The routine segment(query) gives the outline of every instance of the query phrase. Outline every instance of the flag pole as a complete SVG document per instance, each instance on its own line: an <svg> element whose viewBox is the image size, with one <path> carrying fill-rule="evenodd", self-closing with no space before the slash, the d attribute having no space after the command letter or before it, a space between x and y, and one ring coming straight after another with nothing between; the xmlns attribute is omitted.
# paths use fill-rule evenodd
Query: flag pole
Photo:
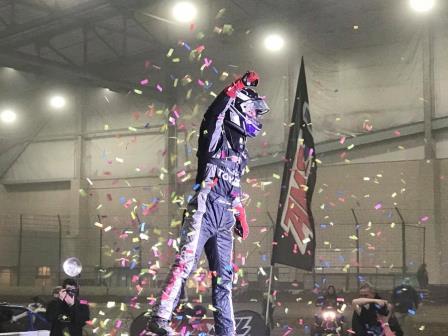
<svg viewBox="0 0 448 336"><path fill-rule="evenodd" d="M267 298L266 308L265 319L265 323L267 327L269 324L269 320L268 322L269 316L270 298L271 295L270 295L272 288L273 269L273 265L270 266L269 280Z"/></svg>

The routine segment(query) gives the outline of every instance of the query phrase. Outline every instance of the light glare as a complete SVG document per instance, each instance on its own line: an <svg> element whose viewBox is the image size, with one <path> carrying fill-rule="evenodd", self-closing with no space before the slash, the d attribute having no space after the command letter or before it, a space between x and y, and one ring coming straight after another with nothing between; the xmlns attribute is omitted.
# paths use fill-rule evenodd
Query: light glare
<svg viewBox="0 0 448 336"><path fill-rule="evenodd" d="M283 37L277 34L271 34L266 37L264 41L264 45L267 50L274 52L280 51L284 46L284 42L285 44Z"/></svg>
<svg viewBox="0 0 448 336"><path fill-rule="evenodd" d="M0 120L1 118L2 122L9 124L14 122L16 120L17 116L15 112L9 109L2 111L0 115Z"/></svg>
<svg viewBox="0 0 448 336"><path fill-rule="evenodd" d="M64 107L66 104L65 98L61 96L53 96L50 100L50 106L56 109L60 109Z"/></svg>
<svg viewBox="0 0 448 336"><path fill-rule="evenodd" d="M183 23L190 23L196 18L197 14L197 9L192 3L184 1L175 4L173 8L173 15L176 20Z"/></svg>
<svg viewBox="0 0 448 336"><path fill-rule="evenodd" d="M410 5L412 9L418 12L427 12L431 10L434 6L435 4L435 0L410 0Z"/></svg>

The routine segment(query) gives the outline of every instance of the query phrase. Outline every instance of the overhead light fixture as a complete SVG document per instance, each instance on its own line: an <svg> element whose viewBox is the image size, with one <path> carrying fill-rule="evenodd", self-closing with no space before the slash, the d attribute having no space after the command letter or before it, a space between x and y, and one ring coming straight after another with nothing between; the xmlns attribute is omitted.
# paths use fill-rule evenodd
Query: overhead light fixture
<svg viewBox="0 0 448 336"><path fill-rule="evenodd" d="M173 13L174 18L179 22L184 23L190 23L196 18L197 14L197 8L193 3L185 1L180 1L182 2L178 2L174 5L172 13Z"/></svg>
<svg viewBox="0 0 448 336"><path fill-rule="evenodd" d="M3 110L0 114L0 118L3 123L9 124L13 123L16 119L17 117L16 113L13 110L9 109L5 109L7 110Z"/></svg>
<svg viewBox="0 0 448 336"><path fill-rule="evenodd" d="M264 41L264 45L266 49L272 52L277 52L283 49L285 42L282 36L278 34L270 34L265 37Z"/></svg>
<svg viewBox="0 0 448 336"><path fill-rule="evenodd" d="M64 97L59 95L58 95L51 97L49 102L51 107L55 109L61 109L66 106L66 101Z"/></svg>
<svg viewBox="0 0 448 336"><path fill-rule="evenodd" d="M412 9L418 12L427 12L431 10L435 5L436 1L434 0L410 0L410 5Z"/></svg>

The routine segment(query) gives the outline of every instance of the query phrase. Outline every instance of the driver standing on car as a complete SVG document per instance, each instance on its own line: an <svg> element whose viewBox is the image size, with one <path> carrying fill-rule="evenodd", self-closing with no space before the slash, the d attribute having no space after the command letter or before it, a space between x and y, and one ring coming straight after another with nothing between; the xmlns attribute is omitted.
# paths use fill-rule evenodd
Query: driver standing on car
<svg viewBox="0 0 448 336"><path fill-rule="evenodd" d="M79 287L77 283L74 279L68 278L63 281L62 288L59 292L58 298L56 298L48 304L46 315L47 319L51 324L51 329L50 336L64 336L68 335L73 336L82 336L82 329L90 317L89 305L79 302Z"/></svg>

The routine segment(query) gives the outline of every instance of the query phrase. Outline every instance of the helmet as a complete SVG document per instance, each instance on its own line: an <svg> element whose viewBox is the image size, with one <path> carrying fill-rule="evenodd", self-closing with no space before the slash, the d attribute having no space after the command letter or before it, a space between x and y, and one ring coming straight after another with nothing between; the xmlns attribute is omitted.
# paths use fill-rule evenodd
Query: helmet
<svg viewBox="0 0 448 336"><path fill-rule="evenodd" d="M264 99L260 97L257 92L250 88L243 88L245 89L238 90L235 98L231 98L231 102L228 116L226 116L225 122L231 127L239 132L243 136L252 138L258 135L262 128L262 124L260 120L261 116L269 112L269 108Z"/></svg>

